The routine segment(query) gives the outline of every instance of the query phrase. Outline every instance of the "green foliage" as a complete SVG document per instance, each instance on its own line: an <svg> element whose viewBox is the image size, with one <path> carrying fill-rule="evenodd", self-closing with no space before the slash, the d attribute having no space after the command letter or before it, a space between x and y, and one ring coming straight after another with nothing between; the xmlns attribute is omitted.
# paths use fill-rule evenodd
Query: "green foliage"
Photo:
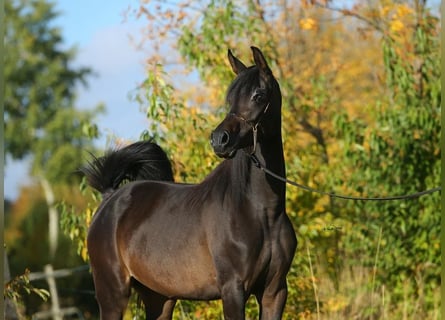
<svg viewBox="0 0 445 320"><path fill-rule="evenodd" d="M355 169L349 180L341 182L360 186L363 195L402 195L433 188L440 184L440 75L439 45L437 34L437 21L427 14L414 31L413 52L406 52L401 47L404 43L389 37L384 39L383 52L389 95L371 110L372 120L366 128L359 120L351 120L343 113L336 118L336 127L344 143L344 165ZM377 279L379 285L387 285L394 288L394 300L402 300L407 283L414 288L414 295L423 305L417 314L422 315L433 306L432 296L440 281L439 272L440 196L436 193L413 200L390 202L349 203L346 208L350 220L355 224L356 234L348 236L345 240L348 250L355 250L354 244L360 239L361 252L375 251L376 230L382 227L382 238L377 265L378 270ZM374 264L374 257L363 254L355 257L369 267Z"/></svg>
<svg viewBox="0 0 445 320"><path fill-rule="evenodd" d="M60 29L52 25L52 21L59 14L54 11L54 5L43 0L18 0L5 3L6 22L5 49L5 81L9 84L5 88L5 151L15 159L21 159L28 155L33 155L33 174L45 176L50 182L58 180L69 181L73 179L72 173L82 162L80 150L91 145L91 140L84 135L82 130L86 125L91 127L94 116L104 108L100 107L92 111L79 111L74 109L76 84L86 84L86 77L92 73L88 68L73 68L71 64L75 54L74 49L64 50Z"/></svg>
<svg viewBox="0 0 445 320"><path fill-rule="evenodd" d="M161 65L155 65L152 69L148 70L146 79L143 86L135 99L146 108L146 113L150 123L150 129L141 134L141 139L147 139L153 137L160 143L170 156L172 161L176 180L190 182L198 182L213 168L216 156L211 152L209 143L208 143L211 131L216 123L215 116L196 107L187 106L181 98L174 95L174 88ZM190 148L191 145L200 147ZM184 159L189 160L185 164Z"/></svg>
<svg viewBox="0 0 445 320"><path fill-rule="evenodd" d="M70 70L67 67L74 54L72 50L67 52L61 51L62 40L59 29L51 27L50 23L56 16L52 5L42 1L23 1L9 1L5 7L7 19L7 31L5 39L6 54L5 59L5 78L9 84L6 89L5 113L7 142L6 148L14 158L21 158L29 152L40 131L58 109L70 107L74 97L73 85L78 81L84 81L84 77L89 73L90 69Z"/></svg>
<svg viewBox="0 0 445 320"><path fill-rule="evenodd" d="M240 41L246 40L252 43L256 42L255 35L260 33L260 27L259 20L255 18L254 5L246 7L235 1L229 0L212 0L208 5L199 22L194 21L192 24L183 26L181 35L178 40L179 53L187 60L187 63L196 68L199 74L202 79L213 79L218 80L218 84L223 80L232 79L232 74L231 68L227 68L227 48L235 48ZM248 48L242 48L246 53ZM219 100L223 100L222 94ZM206 54L202 54L205 50ZM210 64L213 68L209 68ZM220 93L224 93L223 89Z"/></svg>
<svg viewBox="0 0 445 320"><path fill-rule="evenodd" d="M19 303L21 299L21 294L19 293L23 290L27 294L33 293L39 296L42 300L46 301L50 295L48 291L44 289L38 289L30 284L29 276L30 270L26 269L24 274L17 276L13 279L7 282L4 287L4 297L11 299L15 302Z"/></svg>
<svg viewBox="0 0 445 320"><path fill-rule="evenodd" d="M76 247L76 252L84 261L88 260L86 243L87 231L94 212L101 198L100 194L96 191L92 190L87 190L87 184L84 176L81 180L79 187L79 193L85 200L82 206L73 202L69 202L66 198L58 203L58 210L60 213L60 226L65 235L69 237ZM84 122L81 129L82 129L83 135L92 139L98 136L97 125Z"/></svg>
<svg viewBox="0 0 445 320"><path fill-rule="evenodd" d="M43 174L50 182L79 183L78 177L75 173L83 162L85 157L83 150L87 147L91 147L91 140L98 136L97 126L91 122L99 110L89 111L80 111L73 108L59 110L45 126L45 136L35 141L33 147L34 151L33 172L36 174Z"/></svg>
<svg viewBox="0 0 445 320"><path fill-rule="evenodd" d="M20 319L25 318L19 311L24 303L23 301L25 293L27 295L34 294L44 301L46 301L50 295L48 291L44 289L35 287L30 283L29 276L30 271L27 268L24 273L24 274L17 276L5 283L4 288L4 298L12 301L17 312L19 312Z"/></svg>
<svg viewBox="0 0 445 320"><path fill-rule="evenodd" d="M79 206L70 205L65 202L61 202L58 207L61 217L60 224L61 228L65 234L67 236L71 239L72 243L76 249L77 254L84 260L82 261L88 261L86 240L88 228L92 217L93 212L91 208L96 208L97 199L94 204L88 203L86 208L79 212Z"/></svg>

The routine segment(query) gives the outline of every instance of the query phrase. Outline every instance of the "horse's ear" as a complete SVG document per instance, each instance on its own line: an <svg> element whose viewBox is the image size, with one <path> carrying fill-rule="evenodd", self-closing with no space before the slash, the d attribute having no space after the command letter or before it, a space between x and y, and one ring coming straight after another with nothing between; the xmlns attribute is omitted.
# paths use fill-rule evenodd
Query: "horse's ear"
<svg viewBox="0 0 445 320"><path fill-rule="evenodd" d="M228 51L228 58L231 66L234 73L238 75L240 72L244 71L247 67L238 59L233 55L230 49Z"/></svg>
<svg viewBox="0 0 445 320"><path fill-rule="evenodd" d="M251 49L253 53L253 57L256 65L259 69L262 74L268 76L272 74L272 73L261 51L261 50L256 47L252 46Z"/></svg>

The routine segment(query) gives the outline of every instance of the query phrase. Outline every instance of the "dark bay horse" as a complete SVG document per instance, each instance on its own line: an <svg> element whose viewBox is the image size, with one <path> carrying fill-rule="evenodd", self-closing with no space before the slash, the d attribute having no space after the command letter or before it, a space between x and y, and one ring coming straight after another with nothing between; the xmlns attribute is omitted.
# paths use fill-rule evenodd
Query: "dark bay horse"
<svg viewBox="0 0 445 320"><path fill-rule="evenodd" d="M171 166L162 148L151 142L139 142L94 159L82 169L91 185L104 195L89 229L87 242L101 319L121 319L127 304L131 286L137 290L146 308L147 319L171 319L176 299L205 300L222 299L224 319L245 319L245 303L250 295L255 295L259 304L261 319L281 319L287 296L286 278L297 244L295 233L285 211L285 184L268 176L251 162L251 153L270 170L282 176L285 172L281 132L281 94L279 86L260 50L252 46L255 65L248 68L229 51L228 55L231 66L237 76L228 89L227 103L230 107L229 113L211 134L211 143L216 154L226 159L198 185L173 183ZM130 182L121 186L123 180Z"/></svg>

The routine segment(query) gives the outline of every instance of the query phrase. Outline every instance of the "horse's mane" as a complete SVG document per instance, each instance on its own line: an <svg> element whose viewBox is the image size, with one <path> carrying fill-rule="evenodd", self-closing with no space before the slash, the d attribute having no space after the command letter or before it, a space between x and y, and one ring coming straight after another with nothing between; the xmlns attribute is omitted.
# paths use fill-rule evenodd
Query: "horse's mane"
<svg viewBox="0 0 445 320"><path fill-rule="evenodd" d="M233 159L228 159L222 162L202 183L202 184L210 187L210 184L214 186L216 192L224 196L230 196L231 200L237 205L240 204L248 190L249 186L248 182L250 179L250 170L251 162L248 157L244 154L242 150L239 150ZM225 200L223 197L221 201Z"/></svg>
<svg viewBox="0 0 445 320"><path fill-rule="evenodd" d="M247 194L249 186L248 182L250 178L250 169L251 163L246 155L240 150L239 150L233 159L226 159L221 163L200 183L194 186L199 189L199 191L195 189L196 192L183 193L184 198L180 200L192 207L197 208L210 197L220 197L219 200L221 203L230 204L231 207L239 207L245 200L245 195Z"/></svg>

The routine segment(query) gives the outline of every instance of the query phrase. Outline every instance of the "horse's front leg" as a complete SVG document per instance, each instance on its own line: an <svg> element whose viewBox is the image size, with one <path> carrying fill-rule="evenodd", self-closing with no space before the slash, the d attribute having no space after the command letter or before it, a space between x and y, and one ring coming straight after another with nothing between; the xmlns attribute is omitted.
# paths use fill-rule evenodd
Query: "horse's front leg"
<svg viewBox="0 0 445 320"><path fill-rule="evenodd" d="M223 305L223 312L225 320L245 320L245 307L246 295L243 288L241 281L232 280L232 281L225 283L222 287L221 293L221 297Z"/></svg>
<svg viewBox="0 0 445 320"><path fill-rule="evenodd" d="M271 287L267 288L261 295L256 296L259 304L260 310L260 320L278 320L282 318L282 316L287 298L287 286L286 281L278 287L273 289Z"/></svg>

